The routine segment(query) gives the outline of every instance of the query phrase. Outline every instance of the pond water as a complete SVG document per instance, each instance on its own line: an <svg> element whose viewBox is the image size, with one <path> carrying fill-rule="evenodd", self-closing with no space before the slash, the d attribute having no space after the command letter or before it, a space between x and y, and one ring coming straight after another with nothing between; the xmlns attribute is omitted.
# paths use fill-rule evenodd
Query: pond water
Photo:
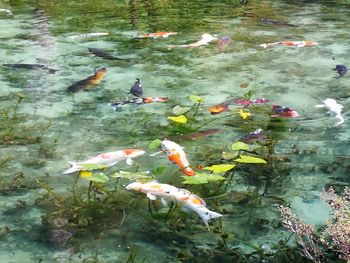
<svg viewBox="0 0 350 263"><path fill-rule="evenodd" d="M323 225L329 217L329 207L319 199L319 191L332 185L340 189L349 184L349 128L348 115L350 75L337 78L334 69L337 64L350 65L350 7L348 1L249 1L245 4L233 1L122 1L0 1L0 7L12 12L0 12L1 44L0 56L3 64L39 64L58 71L52 72L44 68L31 69L0 67L1 135L0 160L0 262L263 262L305 262L294 248L293 239L286 246L289 250L280 247L290 236L282 226L280 216L274 204L288 204L307 224ZM146 196L124 190L129 180L111 178L111 183L92 183L74 174L61 174L69 166L68 161L84 160L100 153L134 147L145 149L146 154L136 159L137 165L131 166L120 163L108 169L107 175L117 171L152 171L159 182L171 184L191 191L206 199L208 209L224 214L222 218L211 220L209 231L195 213L185 213L179 209L167 216L159 201L149 203ZM153 156L149 145L154 139L171 138L179 133L189 134L198 130L221 129L217 133L194 140L184 138L180 141L193 167L225 163L221 153L231 151L231 145L246 134L260 127L273 138L267 165L242 165L229 174L230 183L198 185L182 184L181 171L163 155ZM229 111L212 116L207 108L235 98L243 98L251 93L251 99L268 98L272 103L245 107L252 115L243 121L238 112L243 106L231 105ZM134 98L129 92L137 77L141 80L145 96L170 98L169 102L138 105L129 104L114 110L109 103ZM173 106L191 107L190 94L204 98L194 119L187 125L176 124L167 118L173 115ZM97 87L71 94L66 91L70 85L91 75L100 67L108 69L105 78ZM215 42L196 48L168 48L168 46L196 42L204 32L218 37L229 36L232 40L221 54ZM330 97L344 106L342 115L346 121L335 127L337 120L324 109L313 107ZM291 47L279 45L264 49L260 44L286 40L310 40L320 44L312 47ZM271 118L272 105L291 107L301 115L297 118ZM159 31L178 32L169 38L142 39L135 36ZM93 55L87 48L98 48L114 56L128 60L109 60ZM291 23L296 26L261 23L263 17ZM86 37L86 33L108 33L108 35ZM195 106L187 116L192 117Z"/></svg>

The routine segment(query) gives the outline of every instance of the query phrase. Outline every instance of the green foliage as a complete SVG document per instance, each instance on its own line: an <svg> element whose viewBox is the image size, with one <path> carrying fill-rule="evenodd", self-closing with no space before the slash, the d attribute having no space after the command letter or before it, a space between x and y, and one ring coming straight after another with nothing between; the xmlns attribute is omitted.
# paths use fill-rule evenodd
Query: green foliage
<svg viewBox="0 0 350 263"><path fill-rule="evenodd" d="M267 163L264 159L256 157L249 156L247 155L240 155L239 158L234 160L235 161L240 163L244 163L259 164L267 164Z"/></svg>
<svg viewBox="0 0 350 263"><path fill-rule="evenodd" d="M203 103L204 101L205 100L201 97L196 95L191 95L187 98L190 98L188 99L195 103Z"/></svg>
<svg viewBox="0 0 350 263"><path fill-rule="evenodd" d="M80 164L80 165L83 169L84 170L98 170L107 168L109 166L102 164L91 164L85 163L87 164Z"/></svg>
<svg viewBox="0 0 350 263"><path fill-rule="evenodd" d="M90 176L83 176L80 178L87 180L100 183L108 183L109 181L109 180L108 176L103 173L99 172L101 173L94 174L94 173Z"/></svg>
<svg viewBox="0 0 350 263"><path fill-rule="evenodd" d="M202 169L207 170L209 170L213 172L214 174L219 173L223 173L228 171L234 168L236 166L232 164L220 164L218 165L213 165L209 167L205 167Z"/></svg>
<svg viewBox="0 0 350 263"><path fill-rule="evenodd" d="M150 150L155 150L160 148L161 146L161 142L163 142L159 139L156 139L152 141L149 145L150 146L148 146Z"/></svg>
<svg viewBox="0 0 350 263"><path fill-rule="evenodd" d="M179 123L183 124L187 123L187 119L186 116L182 115L178 115L180 116L168 116L168 120L169 119L177 123Z"/></svg>
<svg viewBox="0 0 350 263"><path fill-rule="evenodd" d="M182 107L179 105L175 106L173 109L173 113L176 115L181 115L186 113L192 108L188 107Z"/></svg>
<svg viewBox="0 0 350 263"><path fill-rule="evenodd" d="M212 182L226 180L226 178L222 176L210 174L198 173L194 176L181 176L186 180L181 183L186 184L193 184L191 185L200 184L205 184L210 182L211 180Z"/></svg>
<svg viewBox="0 0 350 263"><path fill-rule="evenodd" d="M249 150L249 145L245 143L241 142L236 142L234 143L233 143L231 147L232 149L232 150L236 151L243 150Z"/></svg>

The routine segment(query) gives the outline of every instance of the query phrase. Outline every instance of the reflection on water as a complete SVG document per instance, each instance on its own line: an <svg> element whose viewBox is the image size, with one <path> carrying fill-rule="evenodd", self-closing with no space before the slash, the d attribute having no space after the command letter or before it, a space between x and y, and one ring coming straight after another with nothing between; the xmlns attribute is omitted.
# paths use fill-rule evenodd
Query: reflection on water
<svg viewBox="0 0 350 263"><path fill-rule="evenodd" d="M322 224L328 217L328 208L319 199L320 190L331 185L341 188L349 184L348 109L350 79L347 74L335 79L335 65L350 66L348 4L344 1L329 2L255 1L242 5L237 1L129 1L122 4L117 1L37 1L33 3L2 3L0 7L12 11L0 13L0 23L2 46L0 53L3 64L29 64L37 66L1 66L0 183L1 222L0 227L0 262L127 262L225 262L256 262L260 260L280 262L303 262L303 257L294 252L293 244L282 249L277 242L285 242L289 234L281 228L279 215L273 205L277 203L290 205L307 223ZM130 180L113 178L107 186L61 174L72 160L84 160L99 153L129 148L140 147L149 152L130 167L121 162L111 170L152 171L160 182L182 187L179 170L162 156L150 156L149 143L158 138L178 138L193 166L199 168L224 162L232 143L258 128L267 131L273 143L269 153L269 166L241 166L231 176L231 183L222 188L213 185L185 187L206 199L208 208L224 214L221 220L213 221L211 231L207 230L197 217L176 207L169 214L158 202L150 206L145 196L127 192L123 188ZM229 110L212 116L207 108L249 95L253 98L267 98L271 104L248 106L252 115L244 121L239 114L240 105L230 105ZM168 116L174 115L173 108L179 104L178 111L191 106L189 94L204 97L193 122L178 134L180 127L169 123ZM97 86L71 94L66 91L69 86L88 77L98 68L107 68L106 76ZM334 127L335 119L324 110L313 107L330 97L343 105L344 124ZM163 103L131 103L138 100L129 92L136 79L142 80L143 98L171 98ZM203 33L208 33L221 40L218 47L215 42L196 48L167 49L169 45L185 45L198 41ZM292 108L300 114L300 118L270 118L272 104ZM264 43L303 40L319 42L315 47L274 46L265 49L258 46ZM169 37L135 38L143 34L164 31L178 33ZM126 102L115 110L109 103Z"/></svg>

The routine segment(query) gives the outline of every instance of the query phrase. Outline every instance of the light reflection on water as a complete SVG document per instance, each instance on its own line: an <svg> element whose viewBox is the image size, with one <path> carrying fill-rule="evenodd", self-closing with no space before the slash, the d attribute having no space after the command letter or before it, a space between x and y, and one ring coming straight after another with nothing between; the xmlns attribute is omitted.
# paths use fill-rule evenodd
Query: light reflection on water
<svg viewBox="0 0 350 263"><path fill-rule="evenodd" d="M1 172L8 182L23 172L25 187L10 190L8 185L2 186L0 227L9 231L0 242L1 258L11 262L38 262L41 257L44 262L66 262L71 254L75 260L93 255L96 250L102 262L112 262L119 257L121 263L130 253L130 248L139 249L139 261L144 257L164 260L159 262L179 262L182 257L194 262L206 262L205 252L216 248L218 235L202 229L177 229L176 233L169 230L163 221L148 221L141 216L147 213L147 201L141 196L126 195L133 207L127 214L124 224L119 228L114 225L96 239L88 233L80 233L71 247L59 248L49 245L42 235L41 216L46 214L45 209L38 209L34 200L45 192L36 185L36 178L46 179L57 191L67 195L74 178L60 174L67 166L67 161L89 157L100 152L137 146L147 149L149 142L155 139L169 136L167 116L176 104L188 104L187 95L196 94L205 98L201 119L217 118L205 128L222 128L222 132L202 140L182 142L193 164L211 164L220 161L221 152L255 126L237 125L237 110L222 116L210 116L205 108L233 97L241 97L250 89L256 98L265 97L274 103L294 108L301 114L302 118L283 122L260 121L262 126L271 128L279 140L275 148L276 154L286 155L290 160L268 180L261 180L246 171L238 171L233 177L234 182L227 196L214 202L208 202L212 207L227 212L221 223L227 233L247 242L270 245L280 238L281 230L277 225L278 217L272 205L280 200L287 202L308 221L318 223L320 218L312 218L315 214L307 213L310 203L322 208L318 200L319 191L328 185L348 185L348 159L347 110L349 77L334 80L335 73L331 70L337 64L350 65L348 52L348 18L345 7L324 6L316 3L299 5L282 2L260 5L252 4L238 10L227 4L215 4L198 1L154 3L137 4L133 7L108 1L103 4L95 1L71 2L52 2L51 6L39 1L37 5L26 4L3 7L12 9L13 16L1 16L0 24L2 45L0 53L3 63L40 63L59 71L53 75L43 70L33 70L1 68L1 108L16 102L16 91L26 96L18 111L26 116L20 122L29 125L28 134L42 138L29 144L5 144L0 148L1 156L11 156L15 159ZM147 96L164 96L172 98L168 104L130 105L115 113L108 103L129 98L128 92L136 77L140 78ZM182 44L197 41L203 32L230 36L232 41L222 55L214 44L195 49L167 49L168 44ZM90 91L77 93L72 97L65 91L69 85L92 74L99 67L107 67L107 75L102 84ZM339 127L333 127L335 120L324 111L313 107L328 97L336 98L344 107L345 123ZM144 156L140 161L143 170L150 170L160 165L168 167L169 174L164 177L164 181L180 184L176 168L169 165L165 158ZM290 48L279 46L264 50L257 46L262 43L283 40L304 40L319 41L319 46L311 48ZM104 60L89 53L88 47L100 48L113 55L130 59L131 63ZM262 25L259 18L267 15L299 25L294 28ZM163 39L135 39L136 34L163 31L177 31L178 35ZM91 32L108 32L108 36L72 39L68 37ZM243 243L228 241L231 249L239 247L249 254L252 248ZM258 197L258 203L250 202L252 196L242 196L237 193L264 193L267 197ZM200 227L200 221L193 215L182 214L188 224L196 224ZM241 88L240 83L249 83L248 88ZM120 169L130 169L122 163ZM121 211L116 220L122 220ZM226 254L226 260L235 258ZM327 213L316 215L325 218ZM145 230L145 222L151 226ZM186 245L194 251L186 251ZM41 126L51 124L46 129Z"/></svg>

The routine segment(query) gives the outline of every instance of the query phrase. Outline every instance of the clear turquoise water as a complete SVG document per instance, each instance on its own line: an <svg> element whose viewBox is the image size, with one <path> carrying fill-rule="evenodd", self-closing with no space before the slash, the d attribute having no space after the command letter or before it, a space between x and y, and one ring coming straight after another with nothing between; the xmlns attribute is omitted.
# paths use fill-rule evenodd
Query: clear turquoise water
<svg viewBox="0 0 350 263"><path fill-rule="evenodd" d="M324 1L320 3L281 1L252 2L238 9L228 2L219 4L208 1L171 2L167 1L149 1L132 7L129 3L109 1L43 1L0 3L0 8L10 9L14 15L0 14L1 44L0 56L3 63L39 63L58 70L55 75L43 70L0 68L0 98L2 111L11 110L16 103L18 92L26 96L18 108L18 118L7 122L2 116L0 160L12 159L1 166L0 223L0 262L98 262L125 262L132 253L136 254L136 262L209 262L256 262L260 259L283 261L275 245L279 240L285 240L288 235L281 227L279 215L272 205L283 202L290 205L297 214L307 222L320 225L330 216L327 206L319 200L320 189L333 185L340 188L349 184L349 136L348 129L349 75L336 79L333 69L336 64L350 65L349 46L349 4L345 2ZM197 141L185 141L182 143L192 164L209 165L220 162L221 153L246 133L256 128L269 128L278 140L274 150L276 155L288 158L291 162L279 163L275 169L255 170L237 170L233 176L233 182L223 196L212 199L206 189L195 187L189 188L207 199L208 208L224 213L221 223L213 220L213 229L208 231L196 215L180 212L169 220L153 219L148 213L148 204L145 196L128 193L119 185L120 196L109 216L102 211L103 218L88 227L75 228L68 243L61 247L49 241L50 231L57 228L43 220L48 216L54 219L59 206L42 205L37 199L47 194L37 183L38 179L46 182L60 195L67 198L72 195L73 175L62 175L70 160L82 160L98 153L137 146L146 149L152 140L172 135L167 117L175 105L191 105L187 97L192 94L202 96L205 100L198 118L204 122L214 120L202 128L221 128L222 132ZM212 116L206 111L208 107L234 97L242 97L249 89L255 98L264 97L279 105L291 107L299 112L302 118L269 122L269 117L254 118L246 124L239 119L236 107L231 112ZM113 101L126 99L136 77L140 78L146 95L170 97L169 103L125 107L116 113L108 104ZM140 164L139 169L145 171L164 165L167 171L158 177L160 181L181 186L178 169L163 157L151 157L147 154L137 160ZM232 40L225 53L219 54L215 44L195 49L167 49L167 45L195 42L204 33L231 36ZM107 67L107 75L101 85L88 92L81 92L72 97L65 91L69 85L92 74L97 67ZM334 98L344 106L345 124L334 128L335 120L323 110L313 107L327 97ZM279 46L262 50L258 45L267 42L304 39L318 42L320 46L309 48L290 48ZM104 60L89 53L87 47L101 48L116 56L131 59L131 63ZM163 39L135 39L136 34L156 31L177 31L178 35ZM297 24L296 28L269 26L260 23L260 17L270 17ZM70 36L94 32L108 32L109 36L71 39ZM228 237L224 247L216 230L220 225ZM88 182L78 181L78 187L82 191L88 187ZM115 169L136 170L122 164ZM241 88L240 83L249 83L249 88ZM302 262L301 257L289 261Z"/></svg>

